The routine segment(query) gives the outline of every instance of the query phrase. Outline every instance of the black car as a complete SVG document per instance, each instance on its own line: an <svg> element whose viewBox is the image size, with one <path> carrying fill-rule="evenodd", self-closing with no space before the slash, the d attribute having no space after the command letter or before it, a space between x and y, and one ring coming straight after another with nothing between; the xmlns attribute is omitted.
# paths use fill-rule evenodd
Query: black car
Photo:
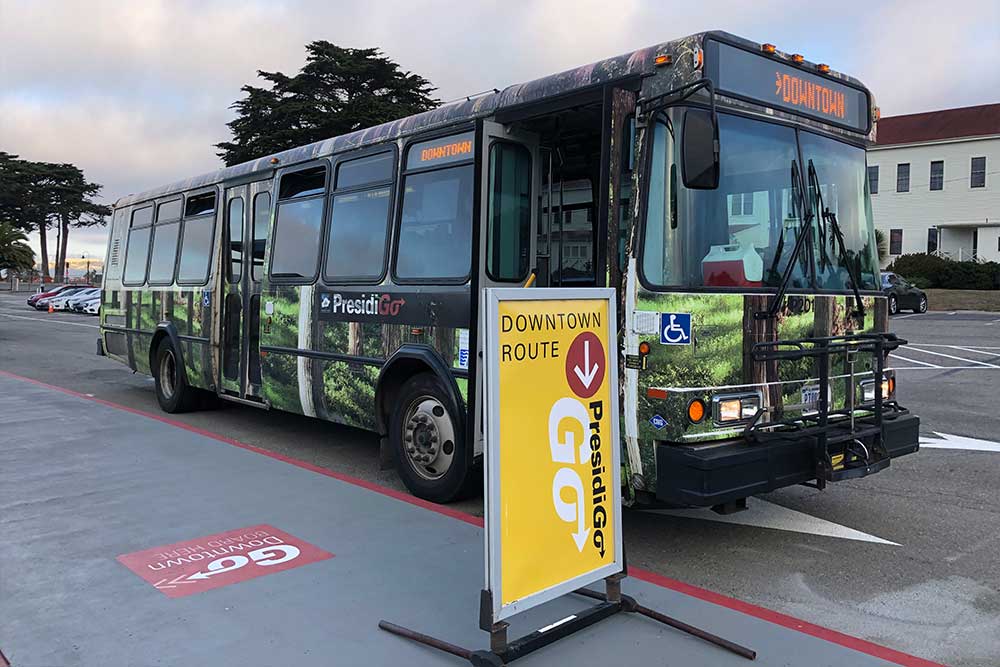
<svg viewBox="0 0 1000 667"><path fill-rule="evenodd" d="M885 271L881 276L882 291L888 297L888 311L891 316L903 309L910 309L917 313L923 313L927 311L928 304L925 292L913 285L897 274Z"/></svg>

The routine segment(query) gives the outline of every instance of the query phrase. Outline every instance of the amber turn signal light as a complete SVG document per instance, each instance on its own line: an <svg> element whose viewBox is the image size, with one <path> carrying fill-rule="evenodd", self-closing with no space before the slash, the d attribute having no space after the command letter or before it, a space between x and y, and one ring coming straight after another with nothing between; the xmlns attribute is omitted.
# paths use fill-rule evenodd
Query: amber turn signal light
<svg viewBox="0 0 1000 667"><path fill-rule="evenodd" d="M644 341L639 344L638 349L639 354L644 356L649 354L651 350L649 342Z"/></svg>
<svg viewBox="0 0 1000 667"><path fill-rule="evenodd" d="M706 404L702 399L696 398L689 402L687 409L688 418L693 423L699 423L704 420L706 413Z"/></svg>

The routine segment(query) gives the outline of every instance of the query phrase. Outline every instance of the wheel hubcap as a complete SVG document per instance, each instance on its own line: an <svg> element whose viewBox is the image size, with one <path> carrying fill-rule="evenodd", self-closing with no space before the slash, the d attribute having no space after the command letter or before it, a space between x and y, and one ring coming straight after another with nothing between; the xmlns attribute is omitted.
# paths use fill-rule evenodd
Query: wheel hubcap
<svg viewBox="0 0 1000 667"><path fill-rule="evenodd" d="M455 446L455 430L446 409L437 399L431 396L421 396L412 403L407 411L404 423L404 449L412 468L424 479L435 480L444 476L450 468L454 456Z"/></svg>
<svg viewBox="0 0 1000 667"><path fill-rule="evenodd" d="M175 390L175 382L176 364L174 355L172 350L167 350L163 356L160 363L159 376L161 391L166 399L171 399Z"/></svg>

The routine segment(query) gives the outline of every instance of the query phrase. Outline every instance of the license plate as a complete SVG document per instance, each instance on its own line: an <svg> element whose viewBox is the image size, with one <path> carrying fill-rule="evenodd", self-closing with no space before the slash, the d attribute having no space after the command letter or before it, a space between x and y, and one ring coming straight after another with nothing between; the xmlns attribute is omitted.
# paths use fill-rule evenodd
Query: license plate
<svg viewBox="0 0 1000 667"><path fill-rule="evenodd" d="M804 386L801 391L802 404L808 408L817 407L820 391L818 386Z"/></svg>

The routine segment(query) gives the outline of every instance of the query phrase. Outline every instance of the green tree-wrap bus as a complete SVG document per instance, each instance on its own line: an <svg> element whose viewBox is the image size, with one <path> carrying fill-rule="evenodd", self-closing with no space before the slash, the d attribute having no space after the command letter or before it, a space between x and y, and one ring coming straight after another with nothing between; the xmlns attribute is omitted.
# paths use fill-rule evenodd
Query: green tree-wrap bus
<svg viewBox="0 0 1000 667"><path fill-rule="evenodd" d="M101 350L135 370L153 374L161 407L178 412L215 397L371 429L381 435L382 452L414 494L437 501L453 500L474 486L482 459L481 378L477 365L479 295L487 286L614 286L618 292L625 501L737 509L747 496L796 483L817 484L879 472L896 456L917 451L918 420L897 403L889 353L903 342L888 334L865 171L865 145L874 139L876 107L863 84L824 66L719 31L698 34L120 199L115 206L103 287Z"/></svg>

